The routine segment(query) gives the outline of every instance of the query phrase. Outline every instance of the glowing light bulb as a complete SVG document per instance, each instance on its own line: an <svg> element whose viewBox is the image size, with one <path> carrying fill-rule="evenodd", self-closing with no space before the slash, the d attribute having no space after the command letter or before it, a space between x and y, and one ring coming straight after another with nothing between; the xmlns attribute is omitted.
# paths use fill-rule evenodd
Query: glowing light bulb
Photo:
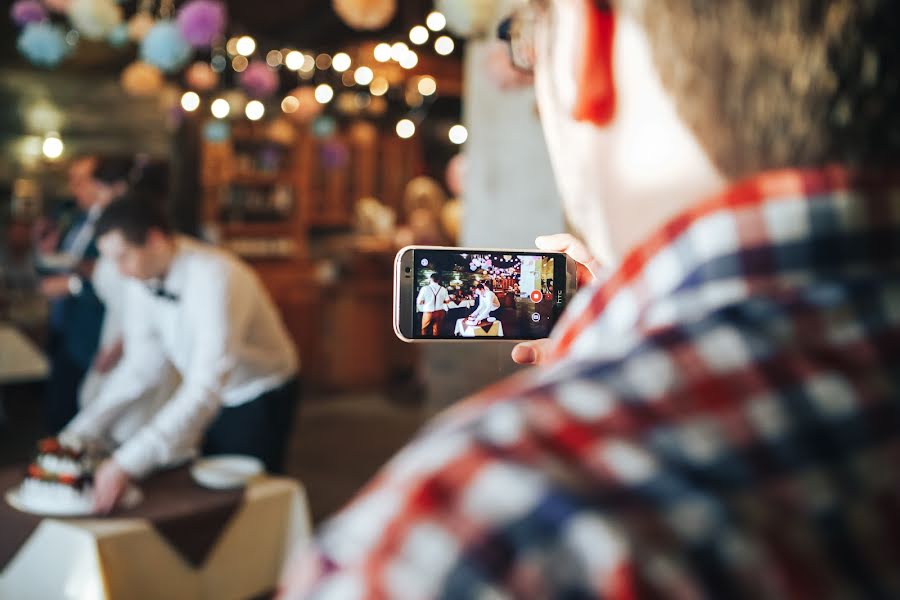
<svg viewBox="0 0 900 600"><path fill-rule="evenodd" d="M391 59L399 63L403 57L409 52L409 47L405 43L401 42L395 42L391 47Z"/></svg>
<svg viewBox="0 0 900 600"><path fill-rule="evenodd" d="M409 38L411 42L417 45L421 45L427 42L429 38L429 32L427 28L418 24L411 29L409 34Z"/></svg>
<svg viewBox="0 0 900 600"><path fill-rule="evenodd" d="M375 46L373 53L374 57L377 61L382 63L387 62L391 60L392 52L392 48L390 44L384 43L380 43Z"/></svg>
<svg viewBox="0 0 900 600"><path fill-rule="evenodd" d="M423 76L418 80L417 88L420 94L424 96L429 96L435 93L437 89L436 81L432 77L428 76Z"/></svg>
<svg viewBox="0 0 900 600"><path fill-rule="evenodd" d="M292 95L288 95L282 100L281 105L283 112L288 113L292 113L296 111L299 107L300 103L299 99Z"/></svg>
<svg viewBox="0 0 900 600"><path fill-rule="evenodd" d="M442 13L435 11L429 14L426 19L426 24L428 28L435 32L443 30L446 26L446 19Z"/></svg>
<svg viewBox="0 0 900 600"><path fill-rule="evenodd" d="M374 74L371 68L363 66L357 69L354 74L354 78L356 83L360 85L368 85L372 82L374 78Z"/></svg>
<svg viewBox="0 0 900 600"><path fill-rule="evenodd" d="M196 110L200 104L200 98L198 94L192 91L188 91L183 94L180 102L183 109L188 112L192 112Z"/></svg>
<svg viewBox="0 0 900 600"><path fill-rule="evenodd" d="M455 45L451 37L445 36L441 36L436 39L434 47L436 52L441 55L445 56L450 54L454 51Z"/></svg>
<svg viewBox="0 0 900 600"><path fill-rule="evenodd" d="M402 119L396 123L396 132L399 137L403 139L407 139L412 137L415 133L416 129L415 124L411 120L407 119Z"/></svg>
<svg viewBox="0 0 900 600"><path fill-rule="evenodd" d="M339 72L343 72L350 68L352 62L350 56L344 52L340 52L335 55L332 60L332 67L335 71Z"/></svg>
<svg viewBox="0 0 900 600"><path fill-rule="evenodd" d="M458 145L465 143L468 137L468 132L466 128L462 125L455 125L449 129L448 136L451 142Z"/></svg>
<svg viewBox="0 0 900 600"><path fill-rule="evenodd" d="M410 50L400 59L399 63L401 67L408 70L414 68L418 63L418 55L414 51Z"/></svg>
<svg viewBox="0 0 900 600"><path fill-rule="evenodd" d="M58 159L62 154L64 150L64 145L58 134L50 133L44 139L41 148L43 155L50 160Z"/></svg>
<svg viewBox="0 0 900 600"><path fill-rule="evenodd" d="M316 101L322 104L327 104L332 100L334 96L334 92L331 86L327 84L321 84L315 88L314 94Z"/></svg>
<svg viewBox="0 0 900 600"><path fill-rule="evenodd" d="M259 120L265 115L265 108L261 101L256 100L252 100L245 106L245 113L248 119L255 121Z"/></svg>
<svg viewBox="0 0 900 600"><path fill-rule="evenodd" d="M376 77L372 82L370 86L370 93L374 96L382 96L388 91L389 87L389 83L385 78L381 77Z"/></svg>
<svg viewBox="0 0 900 600"><path fill-rule="evenodd" d="M253 54L256 48L256 41L250 36L245 35L240 37L236 42L235 47L237 54L247 57Z"/></svg>
<svg viewBox="0 0 900 600"><path fill-rule="evenodd" d="M290 52L285 56L284 61L285 66L289 69L293 71L297 71L303 67L305 60L305 56L300 52L295 50Z"/></svg>
<svg viewBox="0 0 900 600"><path fill-rule="evenodd" d="M228 116L230 112L231 108L227 100L223 98L218 98L212 102L210 109L213 116L217 118L222 119Z"/></svg>

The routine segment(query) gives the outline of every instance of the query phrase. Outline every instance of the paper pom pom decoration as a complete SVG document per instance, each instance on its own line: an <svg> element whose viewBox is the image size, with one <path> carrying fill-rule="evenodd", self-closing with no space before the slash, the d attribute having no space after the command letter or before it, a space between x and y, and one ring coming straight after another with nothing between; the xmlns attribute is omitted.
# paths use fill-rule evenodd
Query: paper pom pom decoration
<svg viewBox="0 0 900 600"><path fill-rule="evenodd" d="M20 34L17 43L18 50L34 65L51 68L57 66L67 55L71 47L66 43L65 34L61 27L52 25L47 22L27 24Z"/></svg>
<svg viewBox="0 0 900 600"><path fill-rule="evenodd" d="M324 106L315 100L315 96L314 87L299 87L293 90L290 94L298 99L300 103L297 109L293 112L288 114L289 118L300 123L306 123L318 115L323 111Z"/></svg>
<svg viewBox="0 0 900 600"><path fill-rule="evenodd" d="M84 37L91 40L104 40L116 26L121 23L123 18L122 9L114 0L73 0L68 9L68 15L71 23L79 32Z"/></svg>
<svg viewBox="0 0 900 600"><path fill-rule="evenodd" d="M437 0L434 8L445 16L448 30L460 37L470 37L483 35L490 29L494 15L495 3L489 0Z"/></svg>
<svg viewBox="0 0 900 600"><path fill-rule="evenodd" d="M337 129L337 124L334 118L329 116L320 116L312 123L312 132L314 136L321 139L333 136Z"/></svg>
<svg viewBox="0 0 900 600"><path fill-rule="evenodd" d="M46 20L47 16L46 10L42 4L36 0L19 0L13 4L10 10L10 15L15 24L21 27L31 23L37 23Z"/></svg>
<svg viewBox="0 0 900 600"><path fill-rule="evenodd" d="M154 18L149 13L141 12L134 15L128 22L128 31L130 39L136 42L142 41L149 31L152 29L156 22Z"/></svg>
<svg viewBox="0 0 900 600"><path fill-rule="evenodd" d="M265 98L272 95L278 88L278 74L273 70L264 62L252 62L239 76L239 82L244 89L251 97L258 98Z"/></svg>
<svg viewBox="0 0 900 600"><path fill-rule="evenodd" d="M223 34L226 24L226 10L224 5L216 0L191 0L182 6L177 15L177 23L183 37L192 46L196 48L206 48L211 46L215 40Z"/></svg>
<svg viewBox="0 0 900 600"><path fill-rule="evenodd" d="M162 73L157 67L143 62L137 61L125 68L121 75L121 84L124 90L129 94L135 96L147 96L155 94L162 89L164 81Z"/></svg>
<svg viewBox="0 0 900 600"><path fill-rule="evenodd" d="M208 91L218 86L219 74L214 71L208 63L204 62L195 62L185 71L185 81L188 86L197 91Z"/></svg>
<svg viewBox="0 0 900 600"><path fill-rule="evenodd" d="M178 70L186 64L192 53L191 47L183 37L175 24L170 21L159 21L151 28L142 41L140 47L140 59L157 67L164 72L170 73Z"/></svg>
<svg viewBox="0 0 900 600"><path fill-rule="evenodd" d="M203 135L206 140L210 142L223 142L228 140L231 135L231 128L229 123L219 120L207 121L203 128Z"/></svg>
<svg viewBox="0 0 900 600"><path fill-rule="evenodd" d="M116 48L124 47L129 41L129 34L127 24L121 23L112 30L107 37L107 42L112 46Z"/></svg>
<svg viewBox="0 0 900 600"><path fill-rule="evenodd" d="M67 13L71 4L71 0L44 0L44 4L50 11L58 13Z"/></svg>
<svg viewBox="0 0 900 600"><path fill-rule="evenodd" d="M497 41L491 43L485 58L485 68L492 83L500 90L507 91L529 86L533 83L532 75L515 68L510 58L508 46L503 42Z"/></svg>
<svg viewBox="0 0 900 600"><path fill-rule="evenodd" d="M333 10L351 28L359 30L376 30L381 29L388 25L395 15L397 7L396 0L332 0Z"/></svg>

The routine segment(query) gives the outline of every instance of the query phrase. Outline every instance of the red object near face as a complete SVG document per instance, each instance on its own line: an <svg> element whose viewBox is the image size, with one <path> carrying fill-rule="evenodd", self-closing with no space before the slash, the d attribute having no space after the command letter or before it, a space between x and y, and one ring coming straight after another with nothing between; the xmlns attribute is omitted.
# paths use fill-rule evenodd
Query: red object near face
<svg viewBox="0 0 900 600"><path fill-rule="evenodd" d="M584 21L585 25L582 62L577 74L578 78L578 95L572 116L575 120L589 122L603 126L609 124L615 114L616 102L613 69L613 46L615 30L614 12L610 9L597 8L592 1L583 0L582 4L584 12Z"/></svg>

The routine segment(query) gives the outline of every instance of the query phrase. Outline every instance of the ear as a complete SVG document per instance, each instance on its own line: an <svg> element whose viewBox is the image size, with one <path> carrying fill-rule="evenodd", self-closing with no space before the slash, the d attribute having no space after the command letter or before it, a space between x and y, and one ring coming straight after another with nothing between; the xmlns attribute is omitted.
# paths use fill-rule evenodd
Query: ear
<svg viewBox="0 0 900 600"><path fill-rule="evenodd" d="M613 53L615 25L614 11L610 7L602 8L596 0L581 0L585 26L583 32L581 64L577 72L577 97L572 116L577 121L589 122L599 126L607 126L615 114L616 102L613 68Z"/></svg>

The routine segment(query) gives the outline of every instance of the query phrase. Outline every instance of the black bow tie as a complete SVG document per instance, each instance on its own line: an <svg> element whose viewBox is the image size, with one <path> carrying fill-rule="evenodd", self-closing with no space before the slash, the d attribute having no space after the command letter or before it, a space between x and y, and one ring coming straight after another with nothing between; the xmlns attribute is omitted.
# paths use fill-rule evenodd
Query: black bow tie
<svg viewBox="0 0 900 600"><path fill-rule="evenodd" d="M151 287L151 291L156 297L165 299L171 301L176 302L180 299L177 295L164 289L165 288L161 287Z"/></svg>

